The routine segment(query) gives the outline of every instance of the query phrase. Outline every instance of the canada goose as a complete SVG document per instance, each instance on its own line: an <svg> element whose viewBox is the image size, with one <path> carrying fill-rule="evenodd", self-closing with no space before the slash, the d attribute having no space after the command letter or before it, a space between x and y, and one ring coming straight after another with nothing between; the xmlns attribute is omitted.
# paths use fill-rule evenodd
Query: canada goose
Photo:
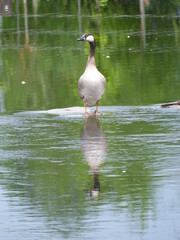
<svg viewBox="0 0 180 240"><path fill-rule="evenodd" d="M85 115L87 115L87 105L91 107L92 105L93 107L96 103L96 107L95 114L98 115L98 107L99 101L104 93L105 91L106 84L106 80L104 76L97 70L95 62L95 40L92 34L85 34L80 38L76 40L81 41L85 41L89 42L90 46L90 51L85 70L82 76L80 77L78 85L80 98L83 100L85 108Z"/></svg>

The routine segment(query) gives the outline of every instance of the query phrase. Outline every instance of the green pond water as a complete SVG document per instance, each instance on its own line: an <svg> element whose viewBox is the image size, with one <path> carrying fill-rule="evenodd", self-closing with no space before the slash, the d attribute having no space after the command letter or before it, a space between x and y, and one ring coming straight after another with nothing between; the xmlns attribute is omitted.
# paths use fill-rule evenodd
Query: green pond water
<svg viewBox="0 0 180 240"><path fill-rule="evenodd" d="M99 1L100 5L99 12L94 1L68 1L28 1L27 7L20 1L9 1L9 12L3 12L1 6L0 25L0 215L0 240L77 239L120 239L135 240L139 239L178 240L180 236L180 115L180 109L165 109L160 107L161 103L180 99L180 21L178 16L180 1L146 1L145 18L140 14L139 1ZM107 80L106 92L101 100L99 109L102 115L98 117L89 116L85 119L83 104L78 94L78 80L85 68L89 50L89 43L77 43L77 38L85 32L91 32L96 37L96 64ZM28 14L23 14L25 6ZM89 113L95 108L88 108ZM78 2L82 5L78 10Z"/></svg>

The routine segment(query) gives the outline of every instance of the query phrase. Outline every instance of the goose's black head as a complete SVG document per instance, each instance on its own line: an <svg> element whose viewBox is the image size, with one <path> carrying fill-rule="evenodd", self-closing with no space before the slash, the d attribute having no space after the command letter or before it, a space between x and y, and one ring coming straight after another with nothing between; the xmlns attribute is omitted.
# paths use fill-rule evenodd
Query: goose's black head
<svg viewBox="0 0 180 240"><path fill-rule="evenodd" d="M76 40L79 41L86 41L92 43L90 42L95 42L95 40L92 34L84 34L83 36Z"/></svg>

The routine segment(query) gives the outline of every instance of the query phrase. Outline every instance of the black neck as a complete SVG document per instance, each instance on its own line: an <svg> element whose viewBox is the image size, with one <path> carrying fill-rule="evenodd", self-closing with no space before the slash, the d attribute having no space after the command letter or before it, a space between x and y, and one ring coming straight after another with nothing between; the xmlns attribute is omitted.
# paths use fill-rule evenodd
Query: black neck
<svg viewBox="0 0 180 240"><path fill-rule="evenodd" d="M90 46L90 50L88 60L87 65L91 64L95 65L95 42L89 42Z"/></svg>
<svg viewBox="0 0 180 240"><path fill-rule="evenodd" d="M95 49L96 45L95 47L95 41L93 42L88 43L90 44L90 57L94 56L95 54Z"/></svg>

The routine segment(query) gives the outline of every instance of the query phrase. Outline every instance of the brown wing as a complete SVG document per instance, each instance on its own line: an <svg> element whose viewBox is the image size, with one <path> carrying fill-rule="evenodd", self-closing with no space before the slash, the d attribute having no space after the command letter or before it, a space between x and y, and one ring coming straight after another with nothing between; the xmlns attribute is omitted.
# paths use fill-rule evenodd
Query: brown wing
<svg viewBox="0 0 180 240"><path fill-rule="evenodd" d="M84 85L82 77L81 79L80 77L78 85L79 95L81 99L84 99L84 96L82 92L83 92Z"/></svg>

